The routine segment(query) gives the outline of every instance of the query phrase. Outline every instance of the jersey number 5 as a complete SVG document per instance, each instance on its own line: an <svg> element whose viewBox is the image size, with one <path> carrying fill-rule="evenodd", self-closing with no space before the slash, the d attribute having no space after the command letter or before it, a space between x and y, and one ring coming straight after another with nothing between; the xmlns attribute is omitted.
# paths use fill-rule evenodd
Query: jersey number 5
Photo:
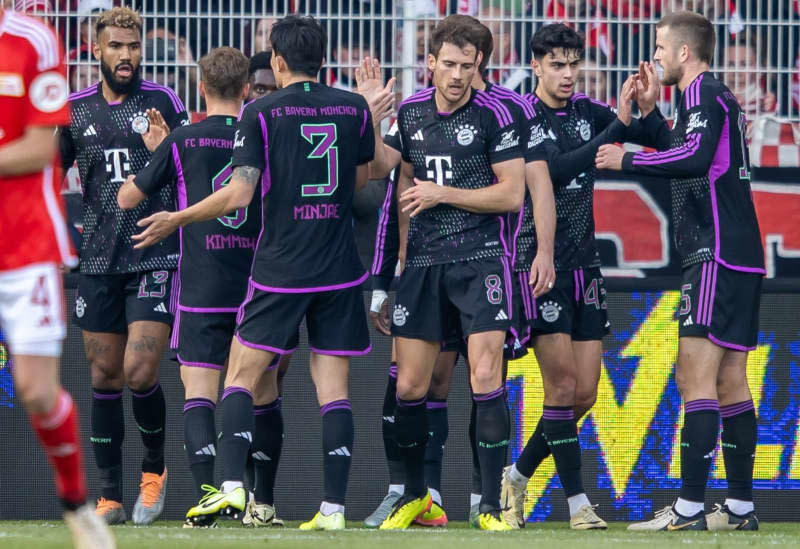
<svg viewBox="0 0 800 549"><path fill-rule="evenodd" d="M335 145L337 141L337 128L335 122L325 124L301 124L301 136L314 146L315 138L322 138L307 157L308 160L326 159L328 171L327 182L306 184L302 184L302 197L322 197L332 195L338 187L338 149Z"/></svg>
<svg viewBox="0 0 800 549"><path fill-rule="evenodd" d="M232 214L226 216L218 217L217 220L226 227L233 229L239 229L247 220L247 207L235 210ZM231 162L228 162L218 174L216 174L212 180L212 192L217 192L229 183L232 176Z"/></svg>

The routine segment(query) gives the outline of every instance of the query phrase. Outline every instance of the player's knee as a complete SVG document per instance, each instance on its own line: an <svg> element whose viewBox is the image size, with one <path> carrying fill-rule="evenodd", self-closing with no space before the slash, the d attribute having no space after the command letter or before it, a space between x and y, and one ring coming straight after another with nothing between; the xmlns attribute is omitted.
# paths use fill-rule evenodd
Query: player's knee
<svg viewBox="0 0 800 549"><path fill-rule="evenodd" d="M23 379L17 378L15 381L15 388L27 412L31 414L38 415L45 414L51 410L56 401L58 394L58 385L33 378L27 378Z"/></svg>
<svg viewBox="0 0 800 549"><path fill-rule="evenodd" d="M575 377L569 370L565 370L563 374L549 381L545 386L545 393L546 399L554 405L563 406L573 406L576 402L576 397L577 381Z"/></svg>
<svg viewBox="0 0 800 549"><path fill-rule="evenodd" d="M90 359L89 362L92 383L92 387L99 389L117 390L122 388L124 384L124 372L121 364L108 361L101 359Z"/></svg>
<svg viewBox="0 0 800 549"><path fill-rule="evenodd" d="M128 387L134 391L143 391L152 388L158 381L158 365L146 360L136 361L126 364L125 369L125 377Z"/></svg>
<svg viewBox="0 0 800 549"><path fill-rule="evenodd" d="M450 376L439 372L434 372L430 384L428 391L428 397L436 399L446 399L448 394L450 382Z"/></svg>
<svg viewBox="0 0 800 549"><path fill-rule="evenodd" d="M397 396L403 400L417 400L426 396L428 389L428 384L420 377L414 378L408 377L402 378L398 377L397 386Z"/></svg>
<svg viewBox="0 0 800 549"><path fill-rule="evenodd" d="M726 402L730 400L729 396L739 394L746 392L747 382L746 376L742 372L742 375L724 375L717 378L716 387L718 398L721 402Z"/></svg>
<svg viewBox="0 0 800 549"><path fill-rule="evenodd" d="M596 388L593 390L576 390L575 399L575 412L576 418L585 415L593 407L596 402L597 396Z"/></svg>

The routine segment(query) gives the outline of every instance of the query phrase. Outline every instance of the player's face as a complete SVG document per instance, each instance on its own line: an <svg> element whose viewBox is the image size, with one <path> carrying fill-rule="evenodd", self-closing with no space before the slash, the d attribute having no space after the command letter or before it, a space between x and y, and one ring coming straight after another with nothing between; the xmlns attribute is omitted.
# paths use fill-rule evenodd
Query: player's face
<svg viewBox="0 0 800 549"><path fill-rule="evenodd" d="M433 83L440 95L447 101L452 104L460 102L470 90L473 77L482 58L474 45L468 45L462 48L450 43L444 42L441 47L437 58L430 54L428 60L428 67L433 73Z"/></svg>
<svg viewBox="0 0 800 549"><path fill-rule="evenodd" d="M257 26L254 37L254 54L263 51L271 51L271 44L269 40L269 36L272 28L275 22L275 19L260 19Z"/></svg>
<svg viewBox="0 0 800 549"><path fill-rule="evenodd" d="M268 95L277 90L277 86L274 74L272 70L264 69L260 69L255 71L249 80L250 86L250 90L248 96L248 100L253 100Z"/></svg>
<svg viewBox="0 0 800 549"><path fill-rule="evenodd" d="M109 87L117 93L127 93L135 83L139 74L142 54L141 45L141 37L138 30L115 27L105 27L98 37L98 42L94 47L94 57L100 61L102 74Z"/></svg>
<svg viewBox="0 0 800 549"><path fill-rule="evenodd" d="M756 53L749 47L742 45L729 46L726 50L726 68L732 69L736 69L743 72L731 72L725 74L725 82L727 86L733 90L738 91L744 90L749 86L755 83L755 76L752 70L747 70L756 66L757 62Z"/></svg>
<svg viewBox="0 0 800 549"><path fill-rule="evenodd" d="M656 46L653 58L657 66L661 66L661 83L668 86L678 84L682 75L682 66L678 58L678 49L670 36L668 27L661 27L656 30Z"/></svg>
<svg viewBox="0 0 800 549"><path fill-rule="evenodd" d="M580 74L580 58L577 51L558 48L545 55L540 61L534 60L532 64L535 73L539 81L539 86L544 93L551 97L560 101L568 100L574 94L576 84Z"/></svg>

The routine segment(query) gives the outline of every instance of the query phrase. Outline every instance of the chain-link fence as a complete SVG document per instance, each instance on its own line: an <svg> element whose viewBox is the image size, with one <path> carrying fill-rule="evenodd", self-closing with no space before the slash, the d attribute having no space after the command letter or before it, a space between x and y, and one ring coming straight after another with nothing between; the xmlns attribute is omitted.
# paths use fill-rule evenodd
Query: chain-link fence
<svg viewBox="0 0 800 549"><path fill-rule="evenodd" d="M329 84L347 88L353 85L353 70L363 55L376 56L399 80L398 89L406 96L430 82L425 63L432 29L443 16L456 12L474 15L492 29L496 48L489 65L489 80L521 92L531 91L534 85L530 65L529 39L540 25L555 21L566 21L586 35L586 56L580 84L584 92L614 105L623 77L635 70L639 61L652 57L656 23L665 13L682 8L698 11L711 19L717 31L717 44L713 66L739 98L750 119L765 114L800 121L800 0L131 0L3 0L48 17L63 39L73 88L79 90L98 79L100 72L93 55L93 14L122 3L141 11L144 21L144 76L175 88L190 110L203 110L198 92L196 61L211 48L224 45L240 48L248 55L269 49L268 34L274 20L288 13L314 14L326 27L329 38L326 67L321 78ZM665 89L661 108L668 113L676 97Z"/></svg>

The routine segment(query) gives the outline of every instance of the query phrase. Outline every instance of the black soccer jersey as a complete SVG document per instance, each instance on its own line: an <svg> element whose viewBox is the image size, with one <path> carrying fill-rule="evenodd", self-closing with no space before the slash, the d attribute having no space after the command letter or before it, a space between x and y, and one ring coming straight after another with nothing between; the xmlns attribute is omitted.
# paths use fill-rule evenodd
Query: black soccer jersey
<svg viewBox="0 0 800 549"><path fill-rule="evenodd" d="M623 171L671 178L672 211L675 243L684 268L705 261L714 261L736 270L764 273L764 257L759 228L751 193L749 157L745 139L746 118L733 94L709 72L703 72L683 91L674 128L671 133L666 132L658 147L660 153L626 153L623 158Z"/></svg>
<svg viewBox="0 0 800 549"><path fill-rule="evenodd" d="M374 132L368 106L362 96L316 83L302 82L291 85L247 105L242 114L234 146L233 166L251 166L262 170L263 227L257 247L251 277L261 290L280 292L311 292L354 286L364 281L368 275L359 259L352 229L352 202L355 189L356 167L372 160L374 152Z"/></svg>
<svg viewBox="0 0 800 549"><path fill-rule="evenodd" d="M376 236L374 260L371 271L374 289L388 291L395 276L399 254L399 231L397 193L397 185L399 169L394 169L387 178L387 190L379 214L378 226ZM401 153L401 148L398 125L395 121L383 139L384 143Z"/></svg>
<svg viewBox="0 0 800 549"><path fill-rule="evenodd" d="M415 178L464 189L479 189L495 184L494 164L521 157L519 130L507 107L485 92L472 89L468 103L451 113L439 113L434 98L434 88L429 88L408 98L401 104L398 114L398 121L403 160L412 164ZM511 251L506 238L506 214L477 214L445 204L441 204L422 212L410 220L406 264L418 267L510 255Z"/></svg>
<svg viewBox="0 0 800 549"><path fill-rule="evenodd" d="M179 309L192 312L236 312L245 296L257 237L261 227L261 199L255 195L250 205L224 217L189 225L180 229L180 259L178 267L180 284ZM236 117L216 115L199 122L173 131L153 154L149 163L136 176L135 185L146 194L152 196L168 185L177 187L178 207L183 209L204 199L227 184L232 176L231 157L237 124Z"/></svg>
<svg viewBox="0 0 800 549"><path fill-rule="evenodd" d="M71 118L70 127L62 129L60 146L63 167L67 170L77 159L83 194L82 213L83 233L80 254L80 271L87 274L114 274L176 268L178 256L178 239L175 235L151 247L134 251L131 235L141 232L141 228L136 226L137 221L158 211L175 209L175 186L166 186L156 195L144 201L135 210L123 211L117 205L118 189L128 176L142 170L151 155L140 136L150 128L146 112L150 107L158 109L172 130L188 122L188 117L180 100L173 90L143 80L121 103L110 104L102 97L101 82L70 96Z"/></svg>

